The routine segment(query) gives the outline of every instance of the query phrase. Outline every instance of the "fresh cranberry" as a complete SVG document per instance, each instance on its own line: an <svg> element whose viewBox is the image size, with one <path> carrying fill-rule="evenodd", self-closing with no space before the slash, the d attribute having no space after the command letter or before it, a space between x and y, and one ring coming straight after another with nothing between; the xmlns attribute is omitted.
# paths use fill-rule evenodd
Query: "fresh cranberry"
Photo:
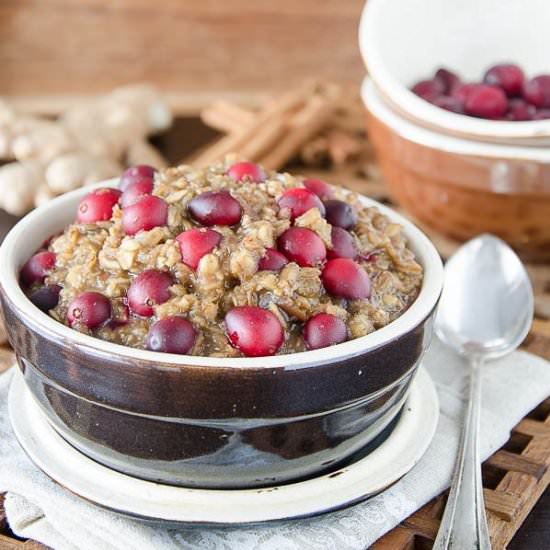
<svg viewBox="0 0 550 550"><path fill-rule="evenodd" d="M56 257L55 253L48 251L43 251L35 254L23 265L20 274L23 285L30 286L34 284L43 282L50 271L54 269L55 265Z"/></svg>
<svg viewBox="0 0 550 550"><path fill-rule="evenodd" d="M58 285L47 285L37 289L30 294L29 298L32 303L42 311L46 313L57 306L59 299L59 294L62 288Z"/></svg>
<svg viewBox="0 0 550 550"><path fill-rule="evenodd" d="M540 109L536 111L532 117L532 120L543 120L550 119L550 109Z"/></svg>
<svg viewBox="0 0 550 550"><path fill-rule="evenodd" d="M313 231L309 229L300 227L291 227L282 234L278 240L278 248L290 261L295 262L302 267L313 267L323 262L326 258L326 248L320 237Z"/></svg>
<svg viewBox="0 0 550 550"><path fill-rule="evenodd" d="M157 171L156 169L150 166L146 165L137 165L127 169L122 175L120 179L119 186L120 189L123 193L129 185L137 181L146 180L152 180Z"/></svg>
<svg viewBox="0 0 550 550"><path fill-rule="evenodd" d="M127 297L129 308L135 313L144 317L151 317L154 313L154 306L165 302L170 298L171 294L169 288L173 283L171 275L169 273L153 269L149 269L142 272L133 280L127 292Z"/></svg>
<svg viewBox="0 0 550 550"><path fill-rule="evenodd" d="M445 94L445 87L442 81L434 78L435 79L421 81L415 84L412 88L413 93L424 99L428 100L432 100L441 95Z"/></svg>
<svg viewBox="0 0 550 550"><path fill-rule="evenodd" d="M304 187L310 191L316 194L320 199L325 200L332 198L334 193L331 187L328 183L324 181L319 179L307 178L303 182Z"/></svg>
<svg viewBox="0 0 550 550"><path fill-rule="evenodd" d="M247 180L258 183L265 181L266 175L262 167L252 162L237 162L230 167L227 172L227 175L239 182Z"/></svg>
<svg viewBox="0 0 550 550"><path fill-rule="evenodd" d="M277 201L280 208L289 210L291 219L293 220L313 208L318 208L318 209L323 217L325 213L325 208L320 198L313 192L304 188L293 188L285 191Z"/></svg>
<svg viewBox="0 0 550 550"><path fill-rule="evenodd" d="M524 100L520 98L514 98L509 100L508 105L508 111L506 117L508 120L515 121L523 121L532 120L532 119L536 112L535 106L529 104Z"/></svg>
<svg viewBox="0 0 550 550"><path fill-rule="evenodd" d="M252 306L242 306L234 308L227 313L224 320L227 337L232 345L246 355L255 357L273 355L279 350L284 340L284 330L276 316L271 312L263 308Z"/></svg>
<svg viewBox="0 0 550 550"><path fill-rule="evenodd" d="M444 109L448 111L460 114L464 114L464 106L462 101L457 98L450 96L441 96L430 102L434 105Z"/></svg>
<svg viewBox="0 0 550 550"><path fill-rule="evenodd" d="M353 259L357 257L358 253L358 249L355 241L352 235L347 231L341 227L333 226L331 232L332 249L327 250L327 259L340 258L349 258Z"/></svg>
<svg viewBox="0 0 550 550"><path fill-rule="evenodd" d="M163 226L167 224L168 206L166 202L160 198L152 195L147 195L122 210L122 227L127 235L133 235L142 230L150 230L158 226Z"/></svg>
<svg viewBox="0 0 550 550"><path fill-rule="evenodd" d="M334 199L334 200L325 201L326 213L326 219L331 225L340 227L344 229L349 229L357 223L357 216L352 206L346 202Z"/></svg>
<svg viewBox="0 0 550 550"><path fill-rule="evenodd" d="M435 79L440 81L443 85L444 89L444 94L449 94L461 83L459 77L454 73L445 68L441 68L436 71L435 75Z"/></svg>
<svg viewBox="0 0 550 550"><path fill-rule="evenodd" d="M487 70L482 81L489 85L497 87L501 89L510 97L518 96L521 95L524 81L524 74L521 68L514 64L500 64L494 66Z"/></svg>
<svg viewBox="0 0 550 550"><path fill-rule="evenodd" d="M310 318L305 324L303 331L304 340L307 348L312 350L326 347L341 343L347 340L347 328L345 323L339 318L333 315L325 313L319 313Z"/></svg>
<svg viewBox="0 0 550 550"><path fill-rule="evenodd" d="M473 88L467 96L464 105L465 113L469 115L489 119L497 119L502 117L506 114L507 108L507 99L505 93L499 88L483 84L480 84Z"/></svg>
<svg viewBox="0 0 550 550"><path fill-rule="evenodd" d="M214 230L210 229L202 229L194 228L183 232L178 235L176 239L178 241L183 262L191 268L196 269L201 258L205 255L209 253L218 246L222 238L221 234Z"/></svg>
<svg viewBox="0 0 550 550"><path fill-rule="evenodd" d="M133 204L146 195L150 195L153 190L153 180L149 178L142 178L131 183L126 187L120 198L120 205L124 208Z"/></svg>
<svg viewBox="0 0 550 550"><path fill-rule="evenodd" d="M325 289L328 293L338 297L349 299L365 299L370 297L370 289L371 291L370 279L366 271L358 264L352 260L347 258L338 258L329 260L323 270L321 277Z"/></svg>
<svg viewBox="0 0 550 550"><path fill-rule="evenodd" d="M101 188L91 192L80 201L77 212L76 223L92 223L100 221L107 221L112 217L113 207L118 203L121 193L119 190L111 188Z"/></svg>
<svg viewBox="0 0 550 550"><path fill-rule="evenodd" d="M475 90L478 85L473 83L467 83L463 84L460 84L452 90L450 96L458 100L463 104L464 104L472 91Z"/></svg>
<svg viewBox="0 0 550 550"><path fill-rule="evenodd" d="M538 108L550 108L550 75L540 75L525 82L523 90L523 97L530 103Z"/></svg>
<svg viewBox="0 0 550 550"><path fill-rule="evenodd" d="M201 194L193 198L188 205L188 209L190 214L193 219L205 226L222 225L232 226L239 223L242 215L242 209L240 203L226 191L209 191Z"/></svg>
<svg viewBox="0 0 550 550"><path fill-rule="evenodd" d="M96 292L84 292L71 301L68 307L67 314L67 320L72 327L77 324L81 324L90 329L94 329L109 319L111 315L111 304L107 297L100 293Z"/></svg>
<svg viewBox="0 0 550 550"><path fill-rule="evenodd" d="M264 256L260 260L258 266L258 270L264 270L275 271L279 272L284 266L288 264L288 259L281 253L275 249L271 248L266 248Z"/></svg>
<svg viewBox="0 0 550 550"><path fill-rule="evenodd" d="M182 317L176 316L170 316L155 322L150 328L146 340L146 349L159 352L181 354L187 354L193 347L196 337L196 332L193 326L189 321Z"/></svg>

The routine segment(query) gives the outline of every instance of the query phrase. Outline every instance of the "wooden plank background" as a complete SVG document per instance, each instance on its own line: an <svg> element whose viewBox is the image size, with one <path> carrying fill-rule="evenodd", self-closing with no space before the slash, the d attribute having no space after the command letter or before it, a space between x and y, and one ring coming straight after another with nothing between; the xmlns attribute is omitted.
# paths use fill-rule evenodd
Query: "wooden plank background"
<svg viewBox="0 0 550 550"><path fill-rule="evenodd" d="M208 101L213 96L228 95L232 97L266 91L283 90L308 78L359 82L364 72L357 45L357 28L364 0L21 0L0 0L0 95L37 97L55 95L88 94L107 91L116 86L142 81L152 82L167 94L187 94L198 101Z"/></svg>

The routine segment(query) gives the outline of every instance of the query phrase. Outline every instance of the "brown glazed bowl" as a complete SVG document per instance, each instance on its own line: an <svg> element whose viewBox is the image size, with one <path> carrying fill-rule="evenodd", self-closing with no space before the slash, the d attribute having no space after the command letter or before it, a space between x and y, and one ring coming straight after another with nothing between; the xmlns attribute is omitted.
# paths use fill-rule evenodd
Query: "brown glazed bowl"
<svg viewBox="0 0 550 550"><path fill-rule="evenodd" d="M221 488L264 486L314 475L337 465L373 440L398 414L420 361L431 339L434 312L441 291L443 275L440 257L428 238L408 221L387 208L365 198L365 204L374 205L404 227L411 246L426 271L418 298L402 316L382 329L361 338L320 350L261 358L218 358L164 354L109 343L70 329L37 309L26 297L18 283L18 272L22 264L46 239L72 222L78 202L90 187L66 194L30 213L13 228L0 248L0 279L2 304L8 333L27 386L51 424L71 444L86 455L114 469L136 477L182 486Z"/></svg>
<svg viewBox="0 0 550 550"><path fill-rule="evenodd" d="M393 110L382 98L374 84L368 78L363 82L362 95L367 112L367 127L386 182L393 197L417 219L433 229L459 240L466 240L482 233L492 233L507 241L526 261L550 261L550 148L492 144L449 136L417 125Z"/></svg>

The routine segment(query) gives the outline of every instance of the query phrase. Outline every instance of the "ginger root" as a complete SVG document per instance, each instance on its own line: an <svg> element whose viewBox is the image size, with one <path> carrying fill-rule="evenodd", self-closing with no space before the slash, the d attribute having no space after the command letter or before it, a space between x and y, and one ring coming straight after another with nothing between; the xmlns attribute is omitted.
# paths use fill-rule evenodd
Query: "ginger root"
<svg viewBox="0 0 550 550"><path fill-rule="evenodd" d="M119 175L125 166L144 163L160 168L166 167L166 160L147 140L148 136L166 130L172 124L172 115L164 99L152 86L136 85L117 89L111 93L70 109L60 115L57 121L17 113L8 103L0 99L0 160L13 161L0 167L0 207L13 215L20 215L62 193L93 183Z"/></svg>

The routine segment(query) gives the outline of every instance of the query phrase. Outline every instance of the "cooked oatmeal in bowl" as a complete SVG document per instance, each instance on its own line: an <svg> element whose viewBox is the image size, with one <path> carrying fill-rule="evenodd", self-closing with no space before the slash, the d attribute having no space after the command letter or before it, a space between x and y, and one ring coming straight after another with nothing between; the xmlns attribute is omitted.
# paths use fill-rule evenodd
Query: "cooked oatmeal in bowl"
<svg viewBox="0 0 550 550"><path fill-rule="evenodd" d="M193 487L258 487L298 479L335 468L389 427L402 408L433 331L433 320L444 277L440 257L426 236L409 221L382 204L320 181L267 172L250 163L227 163L198 172L186 166L157 173L146 167L136 167L121 178L62 195L27 215L9 232L0 248L0 298L7 331L28 390L54 428L79 451L108 467L140 478Z"/></svg>
<svg viewBox="0 0 550 550"><path fill-rule="evenodd" d="M404 313L419 294L424 272L409 246L402 227L374 206L364 205L356 194L325 182L262 170L260 166L245 162L224 162L198 171L186 165L158 172L142 165L124 173L117 187L94 189L80 200L73 223L52 238L21 267L20 281L32 302L55 319L79 331L118 344L148 350L211 357L264 356L314 350L361 337L387 325Z"/></svg>

